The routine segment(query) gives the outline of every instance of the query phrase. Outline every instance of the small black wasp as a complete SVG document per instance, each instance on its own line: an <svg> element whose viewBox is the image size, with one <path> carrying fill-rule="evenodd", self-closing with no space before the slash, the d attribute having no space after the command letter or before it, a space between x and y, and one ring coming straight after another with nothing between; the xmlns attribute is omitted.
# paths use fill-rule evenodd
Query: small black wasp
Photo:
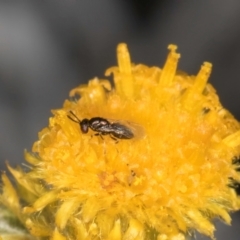
<svg viewBox="0 0 240 240"><path fill-rule="evenodd" d="M131 139L135 137L141 135L139 134L143 135L143 129L138 125L134 123L125 122L119 121L111 121L107 119L99 117L94 117L90 119L86 119L80 120L71 110L70 113L72 116L68 115L68 118L73 121L79 124L81 130L84 134L88 132L89 128L98 133L94 134L102 137L102 135L108 135L115 140L118 139Z"/></svg>

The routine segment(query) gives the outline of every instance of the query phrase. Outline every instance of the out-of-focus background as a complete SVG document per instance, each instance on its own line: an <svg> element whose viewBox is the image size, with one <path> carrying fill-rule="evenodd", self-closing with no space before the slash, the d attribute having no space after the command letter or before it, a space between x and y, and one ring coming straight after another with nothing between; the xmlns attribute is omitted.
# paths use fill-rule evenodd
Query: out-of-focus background
<svg viewBox="0 0 240 240"><path fill-rule="evenodd" d="M240 68L240 0L200 0L104 0L31 0L27 1L15 0L0 1L0 156L0 169L5 169L5 160L9 160L14 165L23 161L23 149L31 149L32 144L37 138L37 133L48 124L51 109L59 108L67 97L70 89L96 76L103 78L105 69L116 64L116 57L115 50L118 42L127 42L133 62L151 65L163 66L167 53L167 47L169 43L177 44L182 57L178 68L191 74L196 74L204 61L209 61L213 63L213 71L210 81L218 91L222 104L240 120L240 102L239 98L240 80L239 72ZM236 213L233 217L233 227L227 227L217 222L218 229L216 236L218 240L240 240L240 216ZM197 239L206 239L199 235Z"/></svg>

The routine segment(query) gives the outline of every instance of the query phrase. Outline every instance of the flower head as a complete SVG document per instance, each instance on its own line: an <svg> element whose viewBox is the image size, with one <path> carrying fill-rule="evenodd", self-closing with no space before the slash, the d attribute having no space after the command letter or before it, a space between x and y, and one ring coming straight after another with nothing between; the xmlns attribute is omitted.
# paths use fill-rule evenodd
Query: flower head
<svg viewBox="0 0 240 240"><path fill-rule="evenodd" d="M229 224L231 220L228 212L240 209L240 201L233 187L240 180L240 176L236 169L240 152L240 124L220 103L214 88L207 83L211 70L211 64L205 62L196 76L189 76L184 73L177 72L177 64L180 56L176 51L176 45L169 45L170 52L163 69L132 64L125 44L119 44L117 49L118 67L112 67L105 72L107 76L114 74L114 88L108 80L93 79L86 85L81 85L70 92L71 100L66 100L62 109L54 110L48 126L39 133L39 139L33 145L32 153L25 152L26 159L30 165L28 171L24 171L20 168L14 169L8 166L9 170L16 179L17 189L15 189L4 173L2 177L3 183L1 202L14 212L34 237L49 237L54 240L81 239L142 239L175 240L185 239L194 229L213 238L214 227L212 220L217 217Z"/></svg>

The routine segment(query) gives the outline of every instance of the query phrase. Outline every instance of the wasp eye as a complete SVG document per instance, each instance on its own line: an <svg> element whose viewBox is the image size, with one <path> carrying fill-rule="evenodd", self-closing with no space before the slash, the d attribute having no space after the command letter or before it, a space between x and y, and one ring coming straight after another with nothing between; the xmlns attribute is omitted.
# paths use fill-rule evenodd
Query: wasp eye
<svg viewBox="0 0 240 240"><path fill-rule="evenodd" d="M82 133L87 133L88 131L89 124L89 120L87 119L83 119L80 124L81 129Z"/></svg>

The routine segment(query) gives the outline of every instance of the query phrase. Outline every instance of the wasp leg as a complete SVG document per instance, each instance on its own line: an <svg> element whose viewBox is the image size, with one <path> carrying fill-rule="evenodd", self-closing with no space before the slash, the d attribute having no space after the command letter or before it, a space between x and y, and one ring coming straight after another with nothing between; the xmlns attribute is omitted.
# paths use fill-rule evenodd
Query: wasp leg
<svg viewBox="0 0 240 240"><path fill-rule="evenodd" d="M93 135L96 136L100 136L101 139L104 140L103 135L107 135L102 133L101 133L97 133Z"/></svg>
<svg viewBox="0 0 240 240"><path fill-rule="evenodd" d="M111 135L110 133L110 137L114 140L116 144L119 142L117 138L113 137L112 133Z"/></svg>

